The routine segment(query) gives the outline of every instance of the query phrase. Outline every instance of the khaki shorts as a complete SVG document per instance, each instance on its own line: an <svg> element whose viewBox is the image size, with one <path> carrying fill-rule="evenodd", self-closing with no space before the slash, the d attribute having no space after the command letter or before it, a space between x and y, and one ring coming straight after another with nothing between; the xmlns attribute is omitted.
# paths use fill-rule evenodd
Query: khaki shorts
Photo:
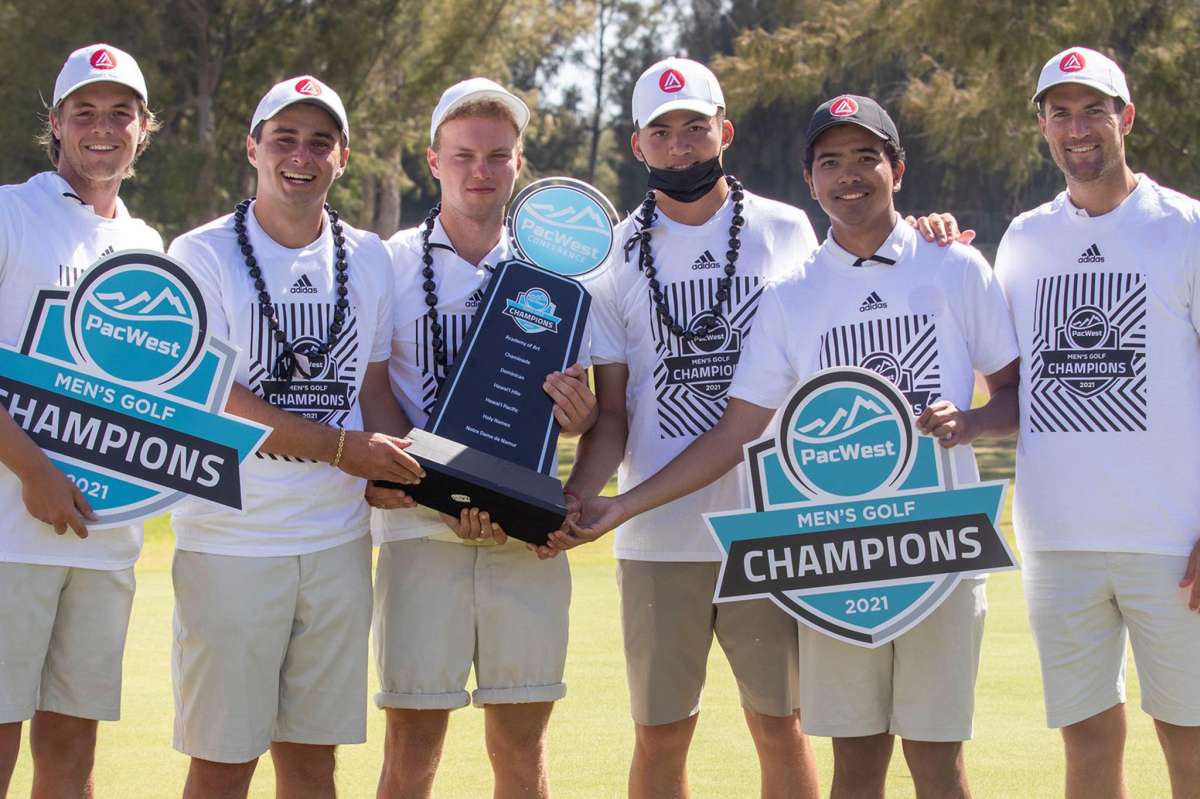
<svg viewBox="0 0 1200 799"><path fill-rule="evenodd" d="M1030 619L1041 661L1048 727L1057 728L1080 722L1125 701L1125 660L1127 637L1132 647L1140 682L1143 710L1155 719L1181 726L1200 726L1200 615L1187 609L1187 593L1177 585L1186 570L1187 556L1073 551L1034 551L1024 553L1023 577Z"/></svg>
<svg viewBox="0 0 1200 799"><path fill-rule="evenodd" d="M371 609L370 538L366 535L354 541L307 555L278 557L238 557L176 550L172 572L176 599L172 661L175 703L174 748L190 756L218 762L237 763L252 761L267 751L271 742L329 745L366 741L367 644Z"/></svg>
<svg viewBox="0 0 1200 799"><path fill-rule="evenodd" d="M46 565L0 562L0 584L3 588L3 600L0 604L0 723L25 721L39 710L94 720L117 720L120 715L122 660L135 586L133 567L113 571Z"/></svg>
<svg viewBox="0 0 1200 799"><path fill-rule="evenodd" d="M835 737L860 737L888 732L912 741L949 742L969 740L972 735L975 686L987 607L985 579L971 578L962 580L938 608L914 628L888 643L873 649L847 644L801 624L800 639L802 727L808 734Z"/></svg>
<svg viewBox="0 0 1200 799"><path fill-rule="evenodd" d="M628 679L634 722L643 725L663 725L687 718L698 712L714 632L728 659L739 688L743 707L766 716L789 716L798 705L797 622L767 599L714 604L713 600L720 564L716 562L665 562L619 559L617 569Z"/></svg>
<svg viewBox="0 0 1200 799"><path fill-rule="evenodd" d="M472 698L465 691L472 664L476 674L475 705L550 702L565 697L564 672L567 644L571 582L566 556L541 561L519 541L512 539L500 546L472 546L423 538L385 543L379 548L372 638L381 685L375 700L380 708L447 710L466 706Z"/></svg>

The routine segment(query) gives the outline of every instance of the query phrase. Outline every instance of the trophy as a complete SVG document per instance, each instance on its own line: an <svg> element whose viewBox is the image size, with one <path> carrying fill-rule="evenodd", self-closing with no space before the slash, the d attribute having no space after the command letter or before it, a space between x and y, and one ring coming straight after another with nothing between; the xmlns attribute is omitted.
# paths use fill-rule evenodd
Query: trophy
<svg viewBox="0 0 1200 799"><path fill-rule="evenodd" d="M383 485L403 489L419 503L456 517L463 508L475 507L487 512L511 537L544 545L550 532L559 529L566 515L561 483L553 474L559 427L553 415L553 402L541 387L547 374L564 370L577 361L591 298L578 279L604 265L612 248L616 213L606 197L588 184L568 178L548 178L531 183L514 198L506 221L513 258L497 265L455 363L444 382L424 430L412 429L408 451L422 466L427 476L417 486Z"/></svg>

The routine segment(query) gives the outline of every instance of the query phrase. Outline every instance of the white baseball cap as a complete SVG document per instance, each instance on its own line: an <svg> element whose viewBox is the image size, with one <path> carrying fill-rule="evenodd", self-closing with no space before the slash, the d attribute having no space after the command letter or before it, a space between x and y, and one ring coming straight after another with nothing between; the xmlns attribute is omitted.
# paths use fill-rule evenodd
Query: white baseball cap
<svg viewBox="0 0 1200 799"><path fill-rule="evenodd" d="M1131 102L1129 90L1124 73L1114 61L1101 53L1087 48L1074 47L1063 51L1051 58L1042 69L1035 94L1032 99L1035 105L1049 88L1064 83L1076 83L1087 86L1115 98L1119 98L1127 104Z"/></svg>
<svg viewBox="0 0 1200 799"><path fill-rule="evenodd" d="M305 75L287 79L275 85L261 99L253 115L250 127L251 135L259 124L271 119L287 107L300 102L318 105L330 113L336 121L348 145L350 136L349 125L345 109L341 99L333 89L313 76Z"/></svg>
<svg viewBox="0 0 1200 799"><path fill-rule="evenodd" d="M632 104L633 121L638 128L645 127L658 117L673 110L683 109L694 111L708 117L714 116L719 110L725 108L723 93L714 74L701 63L688 59L674 57L663 60L648 68L639 78L634 88Z"/></svg>
<svg viewBox="0 0 1200 799"><path fill-rule="evenodd" d="M456 109L469 102L484 100L493 100L505 106L512 114L519 132L523 132L530 119L530 111L526 104L517 96L492 80L481 77L474 77L454 84L443 92L432 115L430 130L430 140L431 146L442 122Z"/></svg>
<svg viewBox="0 0 1200 799"><path fill-rule="evenodd" d="M52 107L57 107L69 94L82 87L97 82L113 82L130 88L148 103L148 94L144 77L134 58L127 53L108 44L99 43L86 46L73 52L65 62L55 82Z"/></svg>

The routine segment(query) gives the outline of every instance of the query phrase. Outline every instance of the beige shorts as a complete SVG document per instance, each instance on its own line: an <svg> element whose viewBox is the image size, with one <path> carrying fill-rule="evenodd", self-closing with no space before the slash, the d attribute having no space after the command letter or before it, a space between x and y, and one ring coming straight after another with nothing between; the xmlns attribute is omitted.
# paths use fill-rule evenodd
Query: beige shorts
<svg viewBox="0 0 1200 799"><path fill-rule="evenodd" d="M1181 726L1200 726L1200 615L1187 609L1187 593L1177 585L1187 565L1186 556L1075 551L1034 551L1024 553L1023 577L1030 619L1041 663L1048 726L1055 728L1077 723L1125 701L1125 659L1127 639L1131 642L1140 684L1143 710L1155 719Z"/></svg>
<svg viewBox="0 0 1200 799"><path fill-rule="evenodd" d="M472 546L423 538L385 543L380 548L376 580L373 641L381 688L374 701L382 708L445 710L466 706L473 697L474 705L549 702L565 697L564 672L567 644L571 582L566 556L541 561L519 541L512 539L500 546ZM473 664L477 687L471 698L464 689Z"/></svg>
<svg viewBox="0 0 1200 799"><path fill-rule="evenodd" d="M887 732L912 741L949 742L969 740L972 735L975 686L987 607L986 582L983 578L963 579L935 611L912 629L887 644L871 649L849 644L816 631L806 625L800 625L800 654L802 725L808 734L833 737L859 737Z"/></svg>
<svg viewBox="0 0 1200 799"><path fill-rule="evenodd" d="M713 604L713 598L720 565L716 562L665 562L619 559L617 569L628 680L634 721L642 725L661 725L685 719L698 712L714 632L727 658L739 687L742 707L764 715L788 717L799 704L797 684L797 622L767 599Z"/></svg>
<svg viewBox="0 0 1200 799"><path fill-rule="evenodd" d="M176 598L172 663L175 703L174 748L193 757L228 763L250 762L268 750L271 741L326 745L366 741L367 641L371 613L370 538L366 535L354 541L307 555L278 557L238 557L176 550L172 572Z"/></svg>
<svg viewBox="0 0 1200 799"><path fill-rule="evenodd" d="M38 709L86 719L117 720L120 715L122 660L135 586L133 567L112 571L48 565L0 562L0 586L4 590L0 607L0 723L25 721Z"/></svg>

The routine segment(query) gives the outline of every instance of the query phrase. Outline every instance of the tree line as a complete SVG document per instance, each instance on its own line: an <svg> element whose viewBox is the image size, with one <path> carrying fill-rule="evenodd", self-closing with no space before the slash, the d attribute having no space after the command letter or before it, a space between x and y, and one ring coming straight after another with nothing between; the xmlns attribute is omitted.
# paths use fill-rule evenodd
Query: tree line
<svg viewBox="0 0 1200 799"><path fill-rule="evenodd" d="M645 188L645 170L630 155L632 85L646 65L675 53L710 63L721 80L737 132L726 166L755 191L805 207L820 230L823 217L803 182L804 127L815 105L837 93L869 94L889 108L901 131L910 164L899 203L903 211L951 210L993 243L1014 213L1042 202L1061 189L1061 179L1040 142L1030 97L1043 62L1072 43L1106 51L1125 67L1139 115L1128 143L1131 165L1188 194L1200 194L1199 127L1200 5L1191 0L1096 0L1092 3L985 0L967 5L947 0L445 0L433 4L408 0L262 0L113 0L100 6L57 0L0 2L0 64L7 78L0 91L9 113L0 122L10 146L0 180L17 183L50 165L34 141L59 68L69 51L104 40L135 55L147 77L152 103L164 126L123 191L129 205L169 237L225 212L253 190L253 173L244 156L244 140L253 106L272 84L291 75L311 72L337 89L347 105L352 127L351 168L330 196L349 221L385 236L421 219L437 193L425 163L429 116L442 89L459 79L482 73L520 92L535 112L527 135L525 180L562 173L592 181L622 210L636 207Z"/></svg>

